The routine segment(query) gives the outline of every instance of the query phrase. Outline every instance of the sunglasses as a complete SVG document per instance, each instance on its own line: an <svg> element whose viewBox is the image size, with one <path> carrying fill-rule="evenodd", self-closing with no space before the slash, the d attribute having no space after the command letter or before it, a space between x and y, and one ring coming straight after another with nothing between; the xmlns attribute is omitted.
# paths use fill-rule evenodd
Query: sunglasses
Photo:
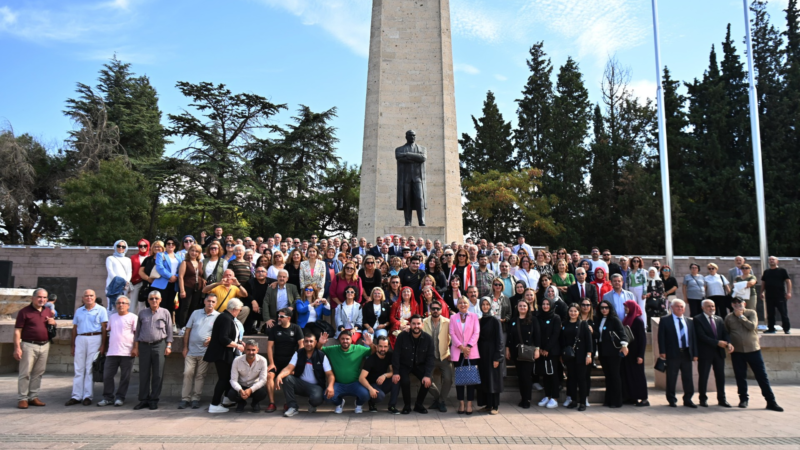
<svg viewBox="0 0 800 450"><path fill-rule="evenodd" d="M398 281L392 281L391 284L400 284L400 282Z"/></svg>
<svg viewBox="0 0 800 450"><path fill-rule="evenodd" d="M313 292L313 289L311 288L306 288L305 291L308 292Z"/></svg>
<svg viewBox="0 0 800 450"><path fill-rule="evenodd" d="M356 269L349 267L345 268L346 271L353 271Z"/></svg>
<svg viewBox="0 0 800 450"><path fill-rule="evenodd" d="M598 309L602 310L609 310L611 309L607 306L603 306Z"/></svg>
<svg viewBox="0 0 800 450"><path fill-rule="evenodd" d="M591 307L591 304L582 304L581 307Z"/></svg>
<svg viewBox="0 0 800 450"><path fill-rule="evenodd" d="M229 243L228 244L227 242L226 247L233 247L236 245Z"/></svg>
<svg viewBox="0 0 800 450"><path fill-rule="evenodd" d="M493 284L494 287L502 287L505 285L501 284Z"/></svg>
<svg viewBox="0 0 800 450"><path fill-rule="evenodd" d="M365 262L365 265L374 265L374 262L372 261L369 261Z"/></svg>
<svg viewBox="0 0 800 450"><path fill-rule="evenodd" d="M611 256L611 254L609 253L604 253L603 256Z"/></svg>
<svg viewBox="0 0 800 450"><path fill-rule="evenodd" d="M168 242L164 245L169 246L174 246L177 245L173 242Z"/></svg>
<svg viewBox="0 0 800 450"><path fill-rule="evenodd" d="M345 292L345 296L346 295L350 294L355 295L355 291L353 290L348 290Z"/></svg>
<svg viewBox="0 0 800 450"><path fill-rule="evenodd" d="M289 318L289 316L283 315L279 315L278 318L281 319Z"/></svg>
<svg viewBox="0 0 800 450"><path fill-rule="evenodd" d="M431 308L430 310L433 312L434 311L441 311L441 308Z"/></svg>
<svg viewBox="0 0 800 450"><path fill-rule="evenodd" d="M127 249L127 246L121 245L117 245L116 248L121 249Z"/></svg>
<svg viewBox="0 0 800 450"><path fill-rule="evenodd" d="M138 248L145 248L145 249L149 247L146 245L139 245Z"/></svg>
<svg viewBox="0 0 800 450"><path fill-rule="evenodd" d="M189 239L185 240L184 239L183 243L194 243L194 241Z"/></svg>

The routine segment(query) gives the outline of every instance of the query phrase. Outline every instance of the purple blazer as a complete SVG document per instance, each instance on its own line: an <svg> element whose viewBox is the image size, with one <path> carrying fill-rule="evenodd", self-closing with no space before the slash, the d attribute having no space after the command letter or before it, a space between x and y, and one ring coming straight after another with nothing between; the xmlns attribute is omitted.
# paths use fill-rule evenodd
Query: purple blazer
<svg viewBox="0 0 800 450"><path fill-rule="evenodd" d="M477 344L480 332L480 320L475 313L468 313L463 332L462 329L461 317L460 313L451 313L449 327L451 339L451 361L458 361L460 357L461 353L459 346L471 344L472 348L470 352L469 359L479 359L480 357Z"/></svg>

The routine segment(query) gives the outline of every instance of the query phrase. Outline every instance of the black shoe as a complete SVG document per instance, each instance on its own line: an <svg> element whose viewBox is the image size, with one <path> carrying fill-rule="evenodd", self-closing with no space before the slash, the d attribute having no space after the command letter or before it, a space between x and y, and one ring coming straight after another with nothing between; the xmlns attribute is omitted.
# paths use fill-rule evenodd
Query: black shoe
<svg viewBox="0 0 800 450"><path fill-rule="evenodd" d="M685 401L683 405L684 407L695 408L695 410L698 406L691 401Z"/></svg>
<svg viewBox="0 0 800 450"><path fill-rule="evenodd" d="M708 407L708 405L707 400L700 400L699 405L699 406L704 407Z"/></svg>
<svg viewBox="0 0 800 450"><path fill-rule="evenodd" d="M428 411L424 406L420 405L415 405L414 410L413 408L414 412L416 412L422 414L427 414L428 412Z"/></svg>
<svg viewBox="0 0 800 450"><path fill-rule="evenodd" d="M621 405L609 405L609 409L610 408L614 409L621 408Z"/></svg>
<svg viewBox="0 0 800 450"><path fill-rule="evenodd" d="M256 413L261 411L260 403L256 403L252 405L252 410L255 414Z"/></svg>
<svg viewBox="0 0 800 450"><path fill-rule="evenodd" d="M586 410L586 408L585 404L580 404L578 407L578 411L581 411L582 412Z"/></svg>
<svg viewBox="0 0 800 450"><path fill-rule="evenodd" d="M369 400L368 403L369 412L373 413L378 411L376 406L373 401Z"/></svg>
<svg viewBox="0 0 800 450"><path fill-rule="evenodd" d="M789 334L791 334L791 331L787 329L788 330L784 330L784 333L788 335Z"/></svg>
<svg viewBox="0 0 800 450"><path fill-rule="evenodd" d="M649 400L643 400L635 404L636 407L649 407L650 405Z"/></svg>
<svg viewBox="0 0 800 450"><path fill-rule="evenodd" d="M149 408L150 410L154 410L158 409L158 402L156 401L153 401L149 402Z"/></svg>
<svg viewBox="0 0 800 450"><path fill-rule="evenodd" d="M135 410L140 410L149 406L149 402L147 401L142 401L132 408Z"/></svg>
<svg viewBox="0 0 800 450"><path fill-rule="evenodd" d="M765 334L776 334L776 330L772 329L774 330L768 330L763 333Z"/></svg>
<svg viewBox="0 0 800 450"><path fill-rule="evenodd" d="M447 411L447 408L445 402L439 402L438 408L439 412L444 413L448 412Z"/></svg>
<svg viewBox="0 0 800 450"><path fill-rule="evenodd" d="M670 401L668 403L669 407L677 407L677 406L676 402Z"/></svg>
<svg viewBox="0 0 800 450"><path fill-rule="evenodd" d="M576 403L572 402L574 403L571 403L565 408L570 409L574 409L578 407Z"/></svg>
<svg viewBox="0 0 800 450"><path fill-rule="evenodd" d="M530 409L531 407L531 403L527 401L523 403L521 407L523 409Z"/></svg>
<svg viewBox="0 0 800 450"><path fill-rule="evenodd" d="M411 413L411 408L407 406L404 406L400 414L407 415Z"/></svg>
<svg viewBox="0 0 800 450"><path fill-rule="evenodd" d="M767 403L766 409L778 412L782 412L785 410L774 401Z"/></svg>
<svg viewBox="0 0 800 450"><path fill-rule="evenodd" d="M747 408L749 404L749 401L747 400L741 400L738 406L740 408Z"/></svg>
<svg viewBox="0 0 800 450"><path fill-rule="evenodd" d="M237 403L235 411L237 413L244 413L246 404L245 402L239 402L241 403Z"/></svg>
<svg viewBox="0 0 800 450"><path fill-rule="evenodd" d="M731 404L725 400L720 400L718 403L719 406L727 408L731 408Z"/></svg>
<svg viewBox="0 0 800 450"><path fill-rule="evenodd" d="M389 414L398 415L402 413L394 406L389 406L388 409Z"/></svg>
<svg viewBox="0 0 800 450"><path fill-rule="evenodd" d="M434 403L430 405L428 409L435 410L439 408L439 401L435 401Z"/></svg>

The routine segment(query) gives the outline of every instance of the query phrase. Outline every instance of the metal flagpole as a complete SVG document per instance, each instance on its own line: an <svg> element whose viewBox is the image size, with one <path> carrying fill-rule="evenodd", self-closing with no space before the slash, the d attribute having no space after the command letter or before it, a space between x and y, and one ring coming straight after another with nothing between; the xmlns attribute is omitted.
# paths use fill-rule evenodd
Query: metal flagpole
<svg viewBox="0 0 800 450"><path fill-rule="evenodd" d="M743 0L746 38L749 86L749 98L754 167L759 235L761 271L768 269L768 247L766 227L766 219L764 185L762 164L760 130L757 92L754 74L752 42L749 12L748 0Z"/></svg>
<svg viewBox="0 0 800 450"><path fill-rule="evenodd" d="M672 243L671 202L667 145L666 122L664 110L664 102L662 70L660 52L660 39L657 0L652 0L653 22L654 32L657 86L657 102L659 146L661 173L662 193L665 239L665 247L667 264L674 269L674 257Z"/></svg>

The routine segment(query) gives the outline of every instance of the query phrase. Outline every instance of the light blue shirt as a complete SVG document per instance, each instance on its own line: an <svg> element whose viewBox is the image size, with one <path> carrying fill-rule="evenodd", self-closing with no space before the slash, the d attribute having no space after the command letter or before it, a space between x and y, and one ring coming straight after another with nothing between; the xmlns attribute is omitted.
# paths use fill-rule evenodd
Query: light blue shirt
<svg viewBox="0 0 800 450"><path fill-rule="evenodd" d="M678 348L687 348L684 344L684 335L686 338L685 343L688 344L688 332L687 325L683 316L679 318L673 314L672 315L675 326L678 343Z"/></svg>
<svg viewBox="0 0 800 450"><path fill-rule="evenodd" d="M625 317L624 303L629 300L635 300L633 293L629 291L623 289L620 294L613 290L605 294L602 300L607 300L613 305L618 317L623 318Z"/></svg>
<svg viewBox="0 0 800 450"><path fill-rule="evenodd" d="M514 246L513 245L512 252L515 256L519 251L520 247L526 250L526 251L531 259L531 260L535 260L534 253L531 246L525 243L520 246L519 244Z"/></svg>
<svg viewBox="0 0 800 450"><path fill-rule="evenodd" d="M75 313L73 319L73 325L77 325L77 334L96 333L101 332L101 323L108 323L108 314L105 308L95 304L95 305L91 310L87 310L85 306L81 306Z"/></svg>
<svg viewBox="0 0 800 450"><path fill-rule="evenodd" d="M278 310L289 307L287 292L285 284L282 288L279 285L277 288L277 294L276 301Z"/></svg>

